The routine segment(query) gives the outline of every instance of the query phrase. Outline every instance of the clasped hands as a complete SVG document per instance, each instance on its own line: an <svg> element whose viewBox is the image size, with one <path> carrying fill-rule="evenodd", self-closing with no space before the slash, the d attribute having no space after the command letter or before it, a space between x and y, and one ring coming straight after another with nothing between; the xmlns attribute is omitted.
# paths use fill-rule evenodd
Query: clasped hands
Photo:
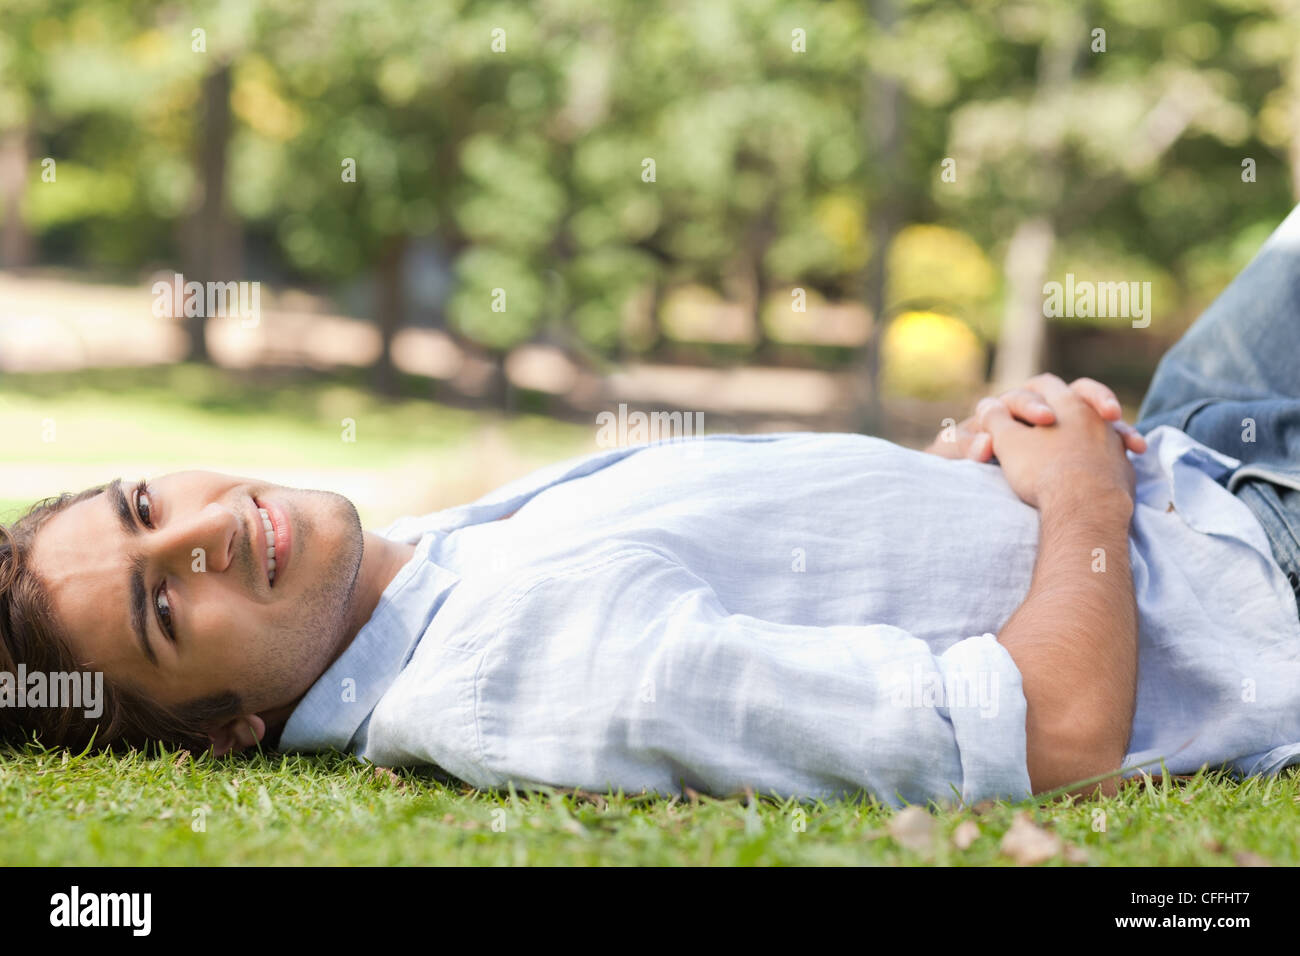
<svg viewBox="0 0 1300 956"><path fill-rule="evenodd" d="M998 396L980 399L972 416L942 430L926 451L943 457L987 462L995 456L1012 488L1021 499L1035 507L1123 494L1131 507L1136 477L1124 451L1145 453L1147 442L1137 430L1121 420L1121 407L1112 390L1091 378L1079 378L1068 385L1056 375L1045 372Z"/></svg>

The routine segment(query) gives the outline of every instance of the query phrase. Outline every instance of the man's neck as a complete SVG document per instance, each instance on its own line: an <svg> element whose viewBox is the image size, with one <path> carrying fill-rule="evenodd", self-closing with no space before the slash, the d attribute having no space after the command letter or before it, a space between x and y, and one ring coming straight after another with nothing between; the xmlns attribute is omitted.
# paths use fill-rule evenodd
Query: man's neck
<svg viewBox="0 0 1300 956"><path fill-rule="evenodd" d="M373 614L380 598L397 573L414 555L415 545L394 541L368 531L363 533L363 556L348 609L348 617L343 638L326 668L344 652Z"/></svg>

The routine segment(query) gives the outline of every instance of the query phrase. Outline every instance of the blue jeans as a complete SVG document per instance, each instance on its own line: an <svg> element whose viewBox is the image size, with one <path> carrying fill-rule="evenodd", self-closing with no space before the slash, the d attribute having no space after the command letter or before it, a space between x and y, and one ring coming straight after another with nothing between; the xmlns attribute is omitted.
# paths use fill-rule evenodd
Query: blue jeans
<svg viewBox="0 0 1300 956"><path fill-rule="evenodd" d="M1266 532L1275 557L1300 599L1300 208L1297 204L1244 269L1161 360L1139 411L1138 430L1145 432L1159 425L1172 425L1204 444L1242 462L1227 480L1227 486L1251 508Z"/></svg>

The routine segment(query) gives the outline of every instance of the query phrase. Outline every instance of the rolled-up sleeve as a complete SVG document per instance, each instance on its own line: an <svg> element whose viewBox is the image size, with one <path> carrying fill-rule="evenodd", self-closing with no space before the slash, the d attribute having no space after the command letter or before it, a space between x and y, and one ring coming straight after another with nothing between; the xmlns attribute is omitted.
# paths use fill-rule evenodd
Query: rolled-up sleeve
<svg viewBox="0 0 1300 956"><path fill-rule="evenodd" d="M707 583L665 553L631 547L531 587L514 603L480 674L478 709L485 761L493 776L583 787L649 788L677 792L682 783L720 796L752 787L757 792L819 799L864 790L888 804L1020 799L1031 793L1026 761L1025 704L1018 668L991 633L974 634L935 653L925 641L890 623L817 626L773 622L727 610Z"/></svg>

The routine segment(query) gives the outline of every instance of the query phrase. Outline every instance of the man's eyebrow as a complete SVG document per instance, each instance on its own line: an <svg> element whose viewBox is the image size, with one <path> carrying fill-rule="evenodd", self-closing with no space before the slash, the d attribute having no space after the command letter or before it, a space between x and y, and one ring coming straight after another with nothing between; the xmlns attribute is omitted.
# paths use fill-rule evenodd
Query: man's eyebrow
<svg viewBox="0 0 1300 956"><path fill-rule="evenodd" d="M141 554L132 555L129 565L128 588L132 629L146 657L154 667L158 667L158 660L147 635L147 596L144 578L145 559ZM121 480L117 479L108 486L109 496L121 524L129 536L138 536L141 532L132 515L130 505L121 487Z"/></svg>
<svg viewBox="0 0 1300 956"><path fill-rule="evenodd" d="M147 635L147 598L144 577L144 559L142 555L136 555L131 558L129 577L130 603L132 627L143 651L153 666L158 667L158 661Z"/></svg>
<svg viewBox="0 0 1300 956"><path fill-rule="evenodd" d="M123 490L120 478L110 483L107 489L120 524L127 535L134 537L141 533L134 516L131 507Z"/></svg>

